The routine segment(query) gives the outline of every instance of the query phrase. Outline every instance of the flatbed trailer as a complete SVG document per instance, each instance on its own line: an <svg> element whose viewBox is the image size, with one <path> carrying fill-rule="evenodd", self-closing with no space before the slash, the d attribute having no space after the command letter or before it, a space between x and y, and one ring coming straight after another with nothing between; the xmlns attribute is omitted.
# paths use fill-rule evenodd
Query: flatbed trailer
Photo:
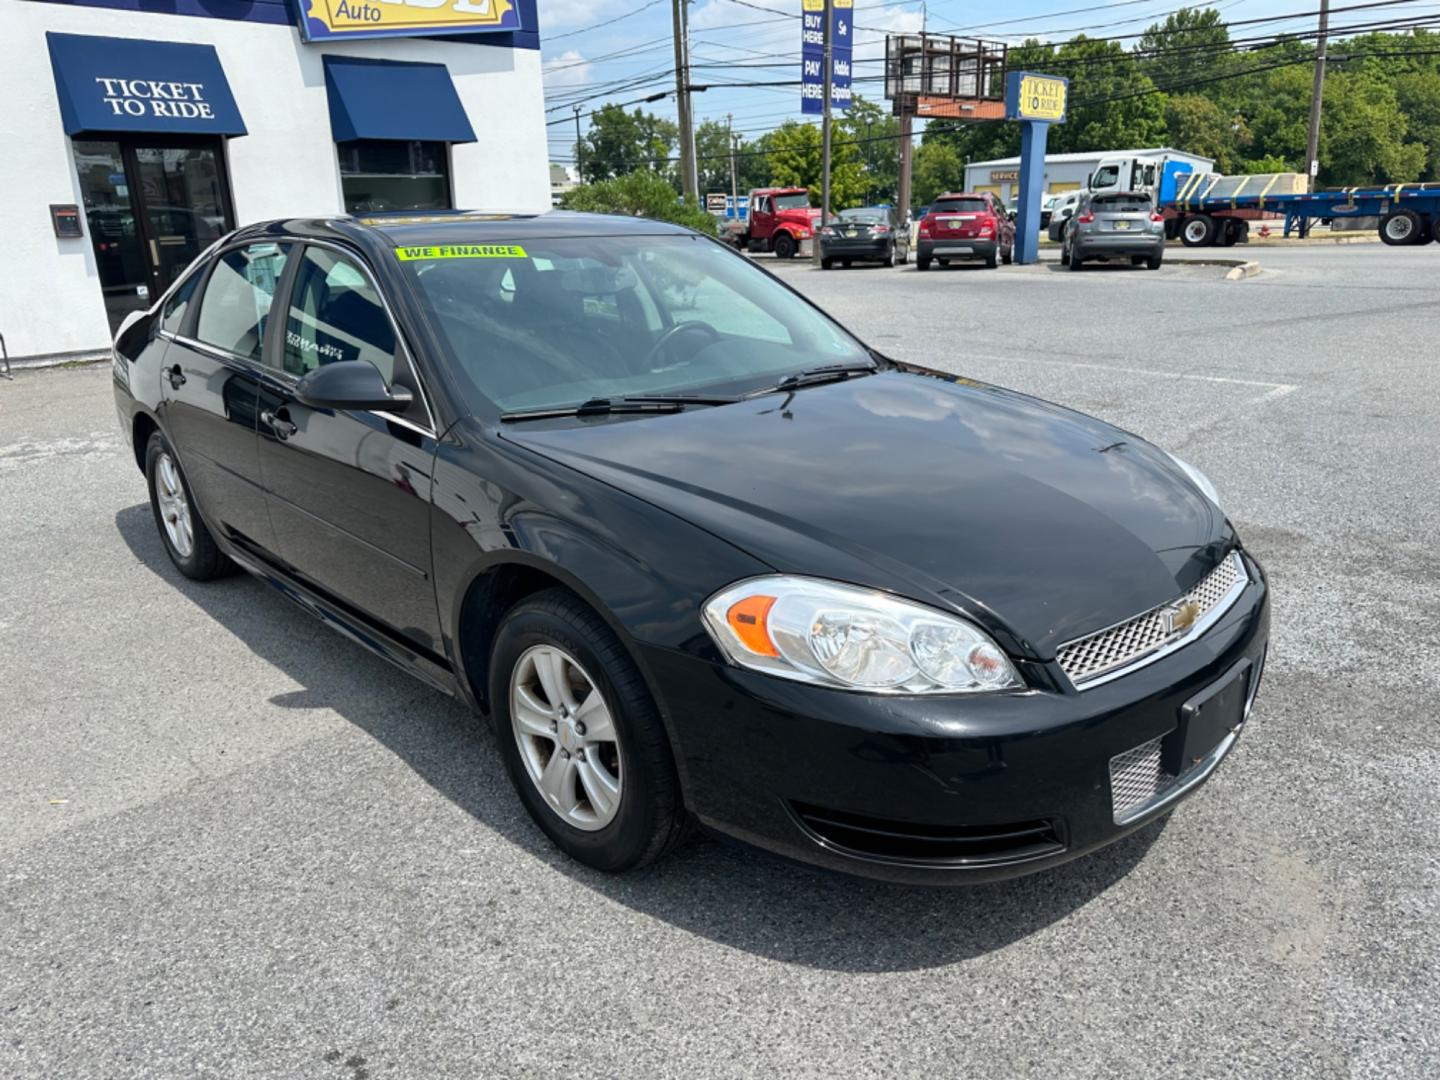
<svg viewBox="0 0 1440 1080"><path fill-rule="evenodd" d="M1306 237L1317 220L1343 221L1347 218L1379 218L1378 232L1382 242L1398 246L1423 243L1440 238L1440 183L1405 183L1374 187L1352 187L1307 193L1270 194L1261 176L1252 190L1245 190L1247 178L1241 176L1222 197L1210 194L1220 182L1238 179L1215 174L1178 172L1173 185L1163 184L1158 206L1167 219L1167 237L1179 237L1186 246L1231 245L1247 238L1251 221L1284 219L1283 236ZM1166 187L1174 192L1173 198L1166 198Z"/></svg>

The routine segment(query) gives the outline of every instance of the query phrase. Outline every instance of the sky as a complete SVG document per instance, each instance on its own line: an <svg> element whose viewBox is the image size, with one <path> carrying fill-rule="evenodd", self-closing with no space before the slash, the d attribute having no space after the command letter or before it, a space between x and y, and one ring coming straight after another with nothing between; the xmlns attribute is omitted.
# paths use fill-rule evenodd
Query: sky
<svg viewBox="0 0 1440 1080"><path fill-rule="evenodd" d="M675 88L671 0L538 0L552 161L572 163L575 132L573 103L581 99L581 115L612 100L674 119L674 95L647 104L636 100ZM883 104L883 83L864 79L882 75L885 34L920 30L1019 42L1030 36L1061 41L1082 30L1093 36L1135 35L1183 5L1179 0L1008 0L1004 3L960 0L855 0L855 92ZM689 19L694 84L799 79L799 0L690 0ZM791 118L803 120L798 86L712 88L692 95L695 120L733 118L734 129L751 139ZM1191 7L1214 6L1228 21L1303 12L1293 19L1259 25L1246 33L1303 32L1314 28L1319 0L1220 0L1208 5L1191 0ZM1332 14L1331 27L1434 11L1434 4L1419 0L1392 8ZM1337 8L1364 0L1331 0Z"/></svg>

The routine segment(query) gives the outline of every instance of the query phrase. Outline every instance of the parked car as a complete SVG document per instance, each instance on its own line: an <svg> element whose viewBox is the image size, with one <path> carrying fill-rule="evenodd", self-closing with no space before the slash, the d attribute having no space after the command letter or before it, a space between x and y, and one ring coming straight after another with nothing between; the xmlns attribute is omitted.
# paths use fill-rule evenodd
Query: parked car
<svg viewBox="0 0 1440 1080"><path fill-rule="evenodd" d="M1078 191L1064 192L1059 196L1051 207L1049 219L1046 224L1048 238L1053 242L1060 242L1063 236L1065 225L1073 215L1075 208L1084 192Z"/></svg>
<svg viewBox="0 0 1440 1080"><path fill-rule="evenodd" d="M179 574L203 581L243 567L362 647L488 715L518 796L543 833L578 861L609 872L640 866L673 847L693 821L819 866L907 882L970 882L1031 872L1091 851L1161 816L1205 781L1235 746L1256 695L1269 631L1269 586L1200 472L1138 436L1044 401L882 355L731 246L658 221L552 212L534 216L446 213L281 221L244 227L214 246L148 310L127 320L113 345L114 392L123 431L146 478L160 545ZM180 653L155 660L181 676L195 660Z"/></svg>
<svg viewBox="0 0 1440 1080"><path fill-rule="evenodd" d="M1042 197L1040 220L1040 229L1048 229L1054 207L1061 197L1059 194L1054 195L1046 194Z"/></svg>
<svg viewBox="0 0 1440 1080"><path fill-rule="evenodd" d="M822 268L829 269L837 262L847 268L855 261L879 261L888 267L909 262L910 241L908 226L897 209L890 207L869 207L844 210L832 217L831 222L820 229Z"/></svg>
<svg viewBox="0 0 1440 1080"><path fill-rule="evenodd" d="M1128 260L1131 264L1155 270L1162 266L1165 243L1165 216L1156 209L1147 192L1125 193L1088 193L1080 200L1075 214L1065 231L1062 243L1061 262L1072 270L1079 270L1086 261Z"/></svg>
<svg viewBox="0 0 1440 1080"><path fill-rule="evenodd" d="M993 269L1000 260L1009 265L1013 258L1014 223L994 195L986 193L948 193L938 196L920 223L916 261L918 271L928 270L933 259L944 266L953 261L981 259Z"/></svg>

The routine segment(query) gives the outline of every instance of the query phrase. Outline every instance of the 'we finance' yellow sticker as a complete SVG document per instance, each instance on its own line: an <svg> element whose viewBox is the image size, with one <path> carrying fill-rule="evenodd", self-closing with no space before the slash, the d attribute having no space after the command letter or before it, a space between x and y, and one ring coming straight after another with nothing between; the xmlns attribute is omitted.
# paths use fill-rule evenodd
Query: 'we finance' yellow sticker
<svg viewBox="0 0 1440 1080"><path fill-rule="evenodd" d="M516 245L440 245L438 246L406 247L398 247L394 250L399 261L477 258L526 258L527 254L523 247Z"/></svg>

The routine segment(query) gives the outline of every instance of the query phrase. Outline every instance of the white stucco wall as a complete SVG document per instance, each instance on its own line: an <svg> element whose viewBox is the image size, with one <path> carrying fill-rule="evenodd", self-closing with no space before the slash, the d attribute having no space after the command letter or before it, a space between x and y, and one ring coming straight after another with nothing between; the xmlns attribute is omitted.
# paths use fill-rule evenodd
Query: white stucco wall
<svg viewBox="0 0 1440 1080"><path fill-rule="evenodd" d="M10 0L0 0L0 216L5 245L0 250L0 328L12 358L108 349L109 332L90 238L57 239L49 222L49 204L82 202L68 138L63 131L45 31L209 44L216 49L249 134L228 141L227 156L237 225L278 217L325 215L344 211L321 57L327 53L446 64L479 141L452 148L452 182L458 207L542 211L550 206L540 53L433 40L390 39L319 46L302 44L294 27Z"/></svg>

